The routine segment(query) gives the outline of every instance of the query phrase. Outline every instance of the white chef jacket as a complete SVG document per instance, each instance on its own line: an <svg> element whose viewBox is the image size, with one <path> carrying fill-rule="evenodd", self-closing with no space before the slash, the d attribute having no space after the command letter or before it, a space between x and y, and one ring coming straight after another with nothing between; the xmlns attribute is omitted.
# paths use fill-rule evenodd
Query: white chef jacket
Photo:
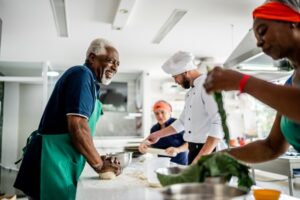
<svg viewBox="0 0 300 200"><path fill-rule="evenodd" d="M213 96L206 93L203 84L206 78L206 75L201 75L194 80L194 86L187 93L185 97L185 106L179 118L174 122L170 125L178 132L185 131L184 136L183 135L185 141L195 143L205 143L208 136L221 139L225 136L222 127L221 120L220 116L218 112L218 108Z"/></svg>

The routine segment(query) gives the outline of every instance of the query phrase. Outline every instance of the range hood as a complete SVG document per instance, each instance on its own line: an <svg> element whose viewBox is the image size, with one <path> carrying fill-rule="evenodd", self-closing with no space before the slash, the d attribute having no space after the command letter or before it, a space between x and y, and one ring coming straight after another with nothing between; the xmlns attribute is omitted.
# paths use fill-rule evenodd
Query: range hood
<svg viewBox="0 0 300 200"><path fill-rule="evenodd" d="M253 29L250 29L246 35L242 40L240 43L225 62L224 67L230 68L246 62L250 65L253 60L255 65L256 64L258 63L254 60L259 58L258 62L263 65L271 67L272 66L279 66L280 69L280 65L277 63L281 61L275 61L273 60L268 56L263 53L261 49L256 46L256 40ZM285 4L296 11L296 12L300 12L300 0L276 0L278 1Z"/></svg>
<svg viewBox="0 0 300 200"><path fill-rule="evenodd" d="M256 38L255 38L253 30L251 29L242 40L239 44L234 50L226 61L225 60L224 67L225 67L229 68L234 67L241 63L251 59L259 56L263 54L262 50L256 46Z"/></svg>
<svg viewBox="0 0 300 200"><path fill-rule="evenodd" d="M269 81L277 81L282 79L284 80L293 73L291 71L283 70L282 66L282 61L276 61L267 55L263 53L261 49L256 46L256 39L253 31L251 28L242 40L234 50L226 61L223 65L226 68L234 68L238 70L255 76Z"/></svg>

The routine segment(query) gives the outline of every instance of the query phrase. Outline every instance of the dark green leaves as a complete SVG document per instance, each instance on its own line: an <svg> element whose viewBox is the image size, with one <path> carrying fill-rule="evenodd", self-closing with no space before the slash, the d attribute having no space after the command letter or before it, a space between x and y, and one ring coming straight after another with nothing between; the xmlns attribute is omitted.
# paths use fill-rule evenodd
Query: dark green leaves
<svg viewBox="0 0 300 200"><path fill-rule="evenodd" d="M233 176L238 178L238 187L242 189L250 190L250 187L254 184L253 180L249 177L249 167L239 162L235 159L226 153L218 152L219 153L211 154L206 156L202 156L198 163L189 167L181 173L177 175L170 176L164 175L158 175L159 182L164 186L178 183L195 182L204 182L206 177L220 177L225 178L226 181L229 181Z"/></svg>
<svg viewBox="0 0 300 200"><path fill-rule="evenodd" d="M223 104L223 97L221 92L214 92L214 97L218 107L218 111L220 115L222 124L223 131L225 135L225 140L228 146L229 149L229 144L230 136L229 131L226 120L226 114Z"/></svg>

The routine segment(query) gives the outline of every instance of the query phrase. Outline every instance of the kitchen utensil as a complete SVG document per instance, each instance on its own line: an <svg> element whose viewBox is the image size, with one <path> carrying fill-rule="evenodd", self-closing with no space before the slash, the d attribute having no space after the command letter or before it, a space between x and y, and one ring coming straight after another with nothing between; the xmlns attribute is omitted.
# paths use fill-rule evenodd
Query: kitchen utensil
<svg viewBox="0 0 300 200"><path fill-rule="evenodd" d="M171 157L175 157L176 155L177 154L171 155L167 154L165 150L166 149L153 148L149 147L148 149L147 147L146 153L156 154L159 155Z"/></svg>
<svg viewBox="0 0 300 200"><path fill-rule="evenodd" d="M282 191L270 189L254 189L253 192L253 196L254 196L256 200L278 200L280 196L281 192Z"/></svg>
<svg viewBox="0 0 300 200"><path fill-rule="evenodd" d="M155 174L168 175L176 175L182 172L186 167L182 167L174 166L175 167L170 167L160 168L155 171L157 173Z"/></svg>
<svg viewBox="0 0 300 200"><path fill-rule="evenodd" d="M196 183L183 183L181 184L176 184L166 187L161 191L163 195L165 200L197 200L201 199L202 200L227 200L231 199L235 197L239 197L243 196L247 194L247 192L234 187L229 186L224 184L218 184Z"/></svg>
<svg viewBox="0 0 300 200"><path fill-rule="evenodd" d="M132 159L132 152L118 152L114 153L109 153L108 156L111 157L116 157L120 162L121 168L125 168L126 167L131 163Z"/></svg>

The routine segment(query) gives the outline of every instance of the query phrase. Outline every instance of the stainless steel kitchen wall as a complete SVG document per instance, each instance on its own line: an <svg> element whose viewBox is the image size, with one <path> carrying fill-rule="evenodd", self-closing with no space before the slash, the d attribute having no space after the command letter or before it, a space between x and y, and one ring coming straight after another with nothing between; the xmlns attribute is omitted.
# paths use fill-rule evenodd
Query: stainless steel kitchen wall
<svg viewBox="0 0 300 200"><path fill-rule="evenodd" d="M142 114L136 105L137 95L136 85L136 81L128 77L128 81L122 83L127 83L127 99L126 103L128 108L121 110L113 110L104 109L104 114L101 118L97 124L96 135L98 137L137 137L142 136Z"/></svg>

